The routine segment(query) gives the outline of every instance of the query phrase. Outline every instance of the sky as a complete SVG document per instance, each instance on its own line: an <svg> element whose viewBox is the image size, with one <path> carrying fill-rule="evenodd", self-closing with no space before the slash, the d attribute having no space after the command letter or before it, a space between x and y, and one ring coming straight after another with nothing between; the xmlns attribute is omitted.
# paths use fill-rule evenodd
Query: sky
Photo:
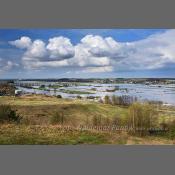
<svg viewBox="0 0 175 175"><path fill-rule="evenodd" d="M175 29L0 29L0 79L4 79L47 78L138 78L142 77L147 78L152 77L175 78Z"/></svg>

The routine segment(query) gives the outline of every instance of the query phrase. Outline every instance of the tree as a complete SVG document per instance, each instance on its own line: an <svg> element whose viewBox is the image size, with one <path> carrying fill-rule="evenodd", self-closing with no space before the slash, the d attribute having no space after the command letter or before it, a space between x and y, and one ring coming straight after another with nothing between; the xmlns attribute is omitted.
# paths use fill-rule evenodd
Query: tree
<svg viewBox="0 0 175 175"><path fill-rule="evenodd" d="M104 98L105 105L106 104L111 104L111 101L109 96L107 94Z"/></svg>
<svg viewBox="0 0 175 175"><path fill-rule="evenodd" d="M38 88L41 89L45 89L45 85L42 85Z"/></svg>
<svg viewBox="0 0 175 175"><path fill-rule="evenodd" d="M139 134L141 136L148 134L150 129L153 127L155 127L155 125L157 117L157 113L154 107L154 106L151 105L146 103L145 104L137 103L133 103L129 108L129 125L132 126L134 135L135 134Z"/></svg>
<svg viewBox="0 0 175 175"><path fill-rule="evenodd" d="M119 98L117 96L113 95L112 98L112 104L114 105L118 105L119 103Z"/></svg>

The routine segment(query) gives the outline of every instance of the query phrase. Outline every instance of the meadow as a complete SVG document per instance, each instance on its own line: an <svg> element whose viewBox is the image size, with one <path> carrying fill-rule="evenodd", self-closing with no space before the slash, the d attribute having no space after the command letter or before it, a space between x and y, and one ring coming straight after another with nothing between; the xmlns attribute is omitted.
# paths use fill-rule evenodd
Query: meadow
<svg viewBox="0 0 175 175"><path fill-rule="evenodd" d="M170 144L175 144L174 135L174 123L173 116L175 116L173 107L154 106L152 111L152 106L148 105L144 106L144 104L136 104L132 106L116 105L91 101L79 99L66 99L43 95L25 95L20 97L4 96L0 97L0 105L2 109L5 106L10 106L11 110L16 113L15 117L20 119L18 122L14 120L1 120L0 129L0 144L59 144L63 145L90 144L124 144L128 145L137 144L151 145ZM133 110L135 113L135 125L140 126L145 126L151 123L149 119L148 121L147 115L151 115L157 119L152 122L154 127L166 126L171 124L172 132L151 134L147 132L129 132L124 130L118 131L106 131L94 129L86 130L77 129L81 126L106 126L119 125L124 126L129 123L133 124L131 113L133 114ZM69 127L69 129L65 129L65 127ZM2 113L1 111L0 116L1 118ZM138 118L141 116L142 119Z"/></svg>

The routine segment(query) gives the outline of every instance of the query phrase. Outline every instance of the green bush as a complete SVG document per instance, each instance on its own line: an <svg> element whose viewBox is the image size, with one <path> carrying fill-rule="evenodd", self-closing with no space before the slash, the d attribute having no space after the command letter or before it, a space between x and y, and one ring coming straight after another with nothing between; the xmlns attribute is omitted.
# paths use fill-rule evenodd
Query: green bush
<svg viewBox="0 0 175 175"><path fill-rule="evenodd" d="M77 99L81 99L83 98L79 95L77 95Z"/></svg>
<svg viewBox="0 0 175 175"><path fill-rule="evenodd" d="M62 98L62 96L61 95L57 95L57 98Z"/></svg>
<svg viewBox="0 0 175 175"><path fill-rule="evenodd" d="M10 122L14 122L19 123L21 119L21 117L15 112L17 111L12 110L11 107L12 106L6 105L0 105L0 123Z"/></svg>

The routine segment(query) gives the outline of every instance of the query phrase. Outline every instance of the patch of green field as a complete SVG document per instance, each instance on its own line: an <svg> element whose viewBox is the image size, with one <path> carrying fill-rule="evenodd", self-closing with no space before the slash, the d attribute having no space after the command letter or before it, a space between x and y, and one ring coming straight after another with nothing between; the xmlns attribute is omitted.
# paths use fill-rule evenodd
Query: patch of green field
<svg viewBox="0 0 175 175"><path fill-rule="evenodd" d="M62 145L89 144L102 144L109 143L108 138L108 134L88 132L89 131L79 131L73 130L64 131L59 129L59 128L52 126L43 127L39 126L34 126L14 125L2 125L4 126L0 126L0 144L51 144L53 145L58 144Z"/></svg>
<svg viewBox="0 0 175 175"><path fill-rule="evenodd" d="M86 144L90 145L91 144L95 145L100 144L130 144L146 144L150 145L169 144L173 144L172 140L162 139L164 138L148 137L142 138L132 137L128 135L122 133L118 133L96 132L86 131L74 130L70 130L64 131L59 128L55 126L47 125L49 126L39 126L35 125L31 126L19 125L7 124L9 125L0 125L0 143L1 145L5 144L6 145L16 144L21 145L32 145L36 144L53 145L75 145Z"/></svg>
<svg viewBox="0 0 175 175"><path fill-rule="evenodd" d="M55 84L53 85L49 85L49 89L50 88L56 89L64 87L63 85Z"/></svg>
<svg viewBox="0 0 175 175"><path fill-rule="evenodd" d="M35 123L40 124L40 121L43 125L43 123L47 123L47 125L49 121L49 117L56 111L63 111L65 115L72 119L73 123L86 124L84 123L88 120L86 119L90 120L95 116L100 116L104 118L108 118L112 120L114 117L118 117L123 120L125 120L127 116L128 112L128 108L127 107L115 106L108 104L103 104L96 102L88 101L77 99L71 100L73 99L60 99L55 97L51 97L42 95L29 95L31 96L14 97L10 97L6 96L0 97L0 104L9 104L15 108L21 116L31 121L31 123ZM160 123L164 120L173 120L175 116L174 113L174 108L171 108L171 109L163 107L163 112L161 111L159 115L159 123Z"/></svg>
<svg viewBox="0 0 175 175"><path fill-rule="evenodd" d="M80 94L78 95L85 94L94 94L94 93L86 91L70 90L66 89L60 89L61 92L71 94Z"/></svg>
<svg viewBox="0 0 175 175"><path fill-rule="evenodd" d="M65 117L69 118L69 124L77 125L80 124L92 124L88 122L91 122L94 116L99 116L103 118L108 118L112 121L113 117L119 117L123 119L125 119L125 118L127 114L127 108L123 108L118 106L114 106L107 104L102 104L100 103L81 100L76 99L76 100L63 99L59 99L55 97L48 97L40 95L31 95L33 96L11 97L1 97L0 100L0 104L10 104L13 108L13 109L17 110L17 113L21 115L25 123L34 124L49 124L50 118L55 112L63 112Z"/></svg>

